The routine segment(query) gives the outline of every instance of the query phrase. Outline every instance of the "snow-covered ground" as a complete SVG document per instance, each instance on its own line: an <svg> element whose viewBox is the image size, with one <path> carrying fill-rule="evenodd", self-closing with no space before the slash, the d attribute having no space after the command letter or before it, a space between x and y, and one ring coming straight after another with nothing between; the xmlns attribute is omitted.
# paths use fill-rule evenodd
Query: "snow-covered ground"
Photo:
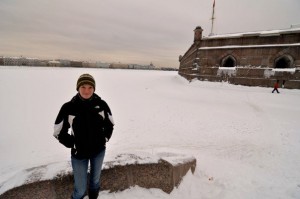
<svg viewBox="0 0 300 199"><path fill-rule="evenodd" d="M101 192L99 198L146 199L160 198L165 199L200 199L204 198L223 199L241 198L246 199L300 198L300 90L279 89L281 94L271 93L272 88L250 87L232 85L225 83L219 83L196 81L188 82L173 71L156 71L67 68L4 67L2 67L0 73L0 194L20 180L20 174L27 169L44 165L58 165L65 168L70 158L70 152L53 137L53 123L62 104L70 99L76 92L76 81L80 74L88 72L96 78L96 91L111 107L116 125L114 133L108 145L106 160L118 153L136 153L145 152L153 154L164 152L192 155L197 159L197 166L194 175L190 172L185 176L180 186L169 195L158 189L147 189L136 187L116 193Z"/></svg>

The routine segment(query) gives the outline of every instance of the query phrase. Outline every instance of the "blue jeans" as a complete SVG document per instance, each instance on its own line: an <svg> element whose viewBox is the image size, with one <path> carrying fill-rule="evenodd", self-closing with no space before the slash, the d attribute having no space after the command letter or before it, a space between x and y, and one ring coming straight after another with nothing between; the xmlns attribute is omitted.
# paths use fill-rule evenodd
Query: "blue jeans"
<svg viewBox="0 0 300 199"><path fill-rule="evenodd" d="M87 189L88 171L88 166L90 161L90 168L89 187L89 191L92 192L98 192L100 189L100 180L101 170L105 153L105 149L101 151L93 157L88 159L76 159L76 158L72 156L71 159L72 166L73 170L74 180L74 190L72 196L73 199L79 199L83 198L86 194Z"/></svg>

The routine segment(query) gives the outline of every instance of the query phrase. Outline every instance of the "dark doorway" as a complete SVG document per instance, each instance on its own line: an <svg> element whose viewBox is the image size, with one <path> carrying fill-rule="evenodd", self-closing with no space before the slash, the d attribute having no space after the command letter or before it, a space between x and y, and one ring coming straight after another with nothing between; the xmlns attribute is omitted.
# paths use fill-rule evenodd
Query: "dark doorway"
<svg viewBox="0 0 300 199"><path fill-rule="evenodd" d="M284 57L281 58L277 60L279 61L276 61L275 66L275 68L289 68L290 64L290 60L288 58Z"/></svg>
<svg viewBox="0 0 300 199"><path fill-rule="evenodd" d="M229 57L224 61L223 66L224 67L234 67L235 65L235 61L230 57Z"/></svg>
<svg viewBox="0 0 300 199"><path fill-rule="evenodd" d="M282 58L280 58L276 63L275 68L288 68L289 65L286 59Z"/></svg>

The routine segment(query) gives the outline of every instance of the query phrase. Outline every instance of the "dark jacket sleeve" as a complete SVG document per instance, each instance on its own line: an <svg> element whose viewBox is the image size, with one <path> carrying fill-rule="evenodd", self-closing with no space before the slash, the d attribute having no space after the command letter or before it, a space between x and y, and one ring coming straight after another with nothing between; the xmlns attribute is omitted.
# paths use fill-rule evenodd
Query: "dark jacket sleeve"
<svg viewBox="0 0 300 199"><path fill-rule="evenodd" d="M54 128L54 137L58 139L60 143L69 148L72 148L74 145L74 137L68 133L68 131L70 127L68 120L69 114L68 116L67 108L67 104L64 104L60 110L58 115L55 121Z"/></svg>
<svg viewBox="0 0 300 199"><path fill-rule="evenodd" d="M104 126L104 134L107 139L107 141L110 139L114 128L112 127L114 127L114 123L111 111L109 107L105 101L103 101L105 109L104 107L104 111L105 113Z"/></svg>

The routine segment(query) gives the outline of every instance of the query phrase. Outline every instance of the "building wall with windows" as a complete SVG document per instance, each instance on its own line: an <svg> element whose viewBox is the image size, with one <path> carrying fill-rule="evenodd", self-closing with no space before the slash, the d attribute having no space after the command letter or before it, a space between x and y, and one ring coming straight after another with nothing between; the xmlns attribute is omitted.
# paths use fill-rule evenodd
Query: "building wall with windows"
<svg viewBox="0 0 300 199"><path fill-rule="evenodd" d="M4 65L11 66L20 66L25 63L24 60L25 62L25 58L21 57L5 57L3 58L4 64Z"/></svg>
<svg viewBox="0 0 300 199"><path fill-rule="evenodd" d="M2 60L3 64L1 64L1 59L0 61L0 65L15 66L43 66L42 61L36 58L17 57L3 57Z"/></svg>
<svg viewBox="0 0 300 199"><path fill-rule="evenodd" d="M73 67L83 67L83 62L81 61L70 61L70 66Z"/></svg>
<svg viewBox="0 0 300 199"><path fill-rule="evenodd" d="M202 28L198 26L194 31L194 42L184 55L179 57L180 66L178 73L188 79L196 78L200 80L217 81L227 81L230 83L251 86L264 86L268 87L272 86L277 79L287 88L295 88L300 89L300 28L294 28L282 30L278 30L254 32L219 35L214 35L206 37L202 37Z"/></svg>

